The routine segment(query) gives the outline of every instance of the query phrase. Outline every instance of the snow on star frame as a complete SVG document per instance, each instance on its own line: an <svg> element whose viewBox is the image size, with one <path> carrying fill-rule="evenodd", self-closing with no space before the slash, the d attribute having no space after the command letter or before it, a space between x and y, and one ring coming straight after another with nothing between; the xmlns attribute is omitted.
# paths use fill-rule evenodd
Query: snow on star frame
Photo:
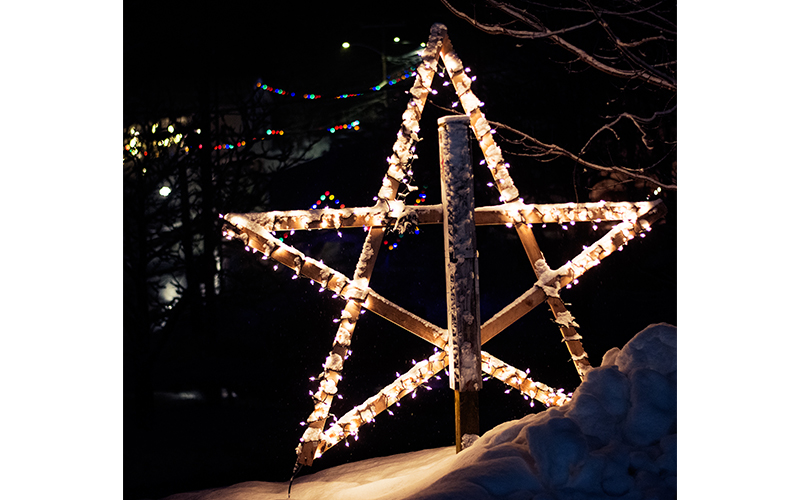
<svg viewBox="0 0 800 500"><path fill-rule="evenodd" d="M591 368L576 329L577 324L560 297L559 291L639 234L650 230L654 222L665 215L666 209L661 201L607 203L524 204L509 174L500 148L492 138L492 131L480 108L482 104L470 89L471 80L453 49L444 25L435 24L419 65L407 105L375 206L362 208L303 210L224 215L226 238L240 240L251 250L294 270L296 276L302 276L347 302L340 316L331 351L325 361L318 390L312 395L315 405L307 420L307 428L297 448L298 464L310 465L327 450L348 436L357 436L360 427L391 407L449 365L448 331L408 311L378 294L368 285L385 232L407 224L443 224L442 205L407 206L397 196L401 185L413 191L414 187L408 185L421 114L435 73L438 57L442 60L481 149L503 205L475 208L475 225L503 224L515 228L537 278L536 283L518 298L481 325L481 345L491 339L541 303L546 302L551 310L581 379ZM434 353L368 399L325 428L350 349L352 335L362 309L371 311L434 345ZM367 235L352 279L281 241L275 235L275 231L333 229L364 228ZM602 221L620 221L610 231L574 258L557 269L550 269L531 230L533 224L586 222L595 224ZM531 399L547 405L562 406L570 396L529 378L529 371L522 371L482 350L481 370Z"/></svg>

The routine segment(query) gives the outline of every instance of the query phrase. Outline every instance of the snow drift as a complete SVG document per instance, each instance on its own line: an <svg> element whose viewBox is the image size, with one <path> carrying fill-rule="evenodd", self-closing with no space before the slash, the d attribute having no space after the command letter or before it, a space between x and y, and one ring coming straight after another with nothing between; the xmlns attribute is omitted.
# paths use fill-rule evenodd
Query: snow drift
<svg viewBox="0 0 800 500"><path fill-rule="evenodd" d="M606 353L600 366L591 370L568 404L502 424L487 432L469 448L455 456L454 447L439 448L346 464L298 478L292 488L292 499L449 500L493 499L524 500L593 499L657 500L677 498L677 358L677 328L666 324L652 325L639 333L621 349L615 348ZM287 499L288 483L245 482L225 488L171 495L168 500L218 500Z"/></svg>

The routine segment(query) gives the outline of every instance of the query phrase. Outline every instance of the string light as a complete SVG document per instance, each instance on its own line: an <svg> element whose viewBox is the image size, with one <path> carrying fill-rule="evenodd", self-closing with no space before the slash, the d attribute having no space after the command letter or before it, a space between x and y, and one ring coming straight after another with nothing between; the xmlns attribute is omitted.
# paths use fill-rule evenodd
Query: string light
<svg viewBox="0 0 800 500"><path fill-rule="evenodd" d="M329 208L328 202L332 202L335 208L337 206L341 209L345 208L345 204L341 202L341 200L329 191L325 191L324 193L317 198L315 202L311 205L311 209L325 209Z"/></svg>
<svg viewBox="0 0 800 500"><path fill-rule="evenodd" d="M504 215L520 228L535 222L557 222L565 229L576 221L622 220L609 233L557 270L550 270L542 257L534 263L538 281L527 294L537 291L558 298L558 289L565 284L568 289L586 270L642 232L649 230L652 221L661 216L654 210L659 204L575 204L527 206L523 204L507 172L508 164L504 162L483 114L477 108L483 105L470 91L461 63L454 54L444 51L440 25L435 25L420 69L395 147L383 185L377 197L377 207L386 206L384 214L370 214L376 221L365 222L365 228L383 224L376 235L402 217L396 213L405 212L403 199L397 199L397 183L408 185L411 174L409 166L417 136L419 116L432 75L430 60L434 53L442 57L465 110L472 115L474 132L480 139L483 152L506 207ZM410 393L413 399L419 386L431 389L424 383L441 371L448 372L447 331L430 324L406 328L444 350L418 363L392 383L339 419L333 416L333 423L324 431L332 399L341 397L337 390L344 361L350 354L350 339L357 317L368 308L375 312L376 304L398 308L369 289L369 271L360 275L359 266L373 255L372 240L368 236L353 281L284 244L268 232L276 223L277 211L255 222L233 213L224 218L242 232L237 239L294 270L293 280L301 276L347 299L347 305L336 322L340 322L331 352L324 362L318 392L310 391L315 407L307 420L308 426L298 447L298 463L308 464L338 442L351 436L357 441L359 427L374 420L379 413L399 404L401 398ZM561 389L555 390L530 378L530 369L523 372L482 351L480 370L510 386L507 392L517 388L532 407L535 399L548 406L565 404L572 397ZM298 221L303 229L331 227L339 228L344 214L359 221L368 221L365 213L357 216L358 208L344 212L282 215L280 223L286 227ZM497 317L516 315L527 300L517 300L480 327L483 332ZM557 312L556 324L577 326L569 312ZM570 348L573 362L586 361L587 353ZM580 336L563 334L568 346L579 343ZM336 198L327 191L320 202ZM408 321L418 321L406 311ZM425 196L417 196L417 204L425 200ZM389 240L382 240L384 245L389 246Z"/></svg>
<svg viewBox="0 0 800 500"><path fill-rule="evenodd" d="M303 93L291 92L284 89L273 87L261 82L257 82L255 88L278 95L292 97L298 97L307 100L315 100L322 99L324 95L317 93ZM368 91L378 91L388 86L392 86L416 75L416 71L413 69L405 70L397 76L387 80L385 84L369 87ZM347 93L333 96L334 99L342 99L362 96L368 92Z"/></svg>
<svg viewBox="0 0 800 500"><path fill-rule="evenodd" d="M189 153L195 146L186 145L183 140L187 137L181 133L177 133L170 137L152 142L152 147L166 147L177 146L185 153ZM124 145L124 154L135 157L148 155L145 144L138 138L139 132L132 129L137 137L133 137L128 143ZM357 131L361 128L360 120L354 120L354 121L318 130L326 130L332 133L342 130L353 130ZM253 137L251 142L262 141L285 135L285 130L277 129L266 129L263 136L257 137ZM248 140L242 140L235 143L222 143L214 146L213 150L217 151L232 150L244 147L248 144ZM203 149L203 144L198 144L196 149ZM195 133L200 134L199 128ZM172 129L174 132L174 127L170 125ZM156 128L157 124L152 125Z"/></svg>
<svg viewBox="0 0 800 500"><path fill-rule="evenodd" d="M336 132L340 130L356 130L356 131L360 129L360 120L355 120L355 121L348 123L343 124L334 126L329 128L328 131L332 133Z"/></svg>

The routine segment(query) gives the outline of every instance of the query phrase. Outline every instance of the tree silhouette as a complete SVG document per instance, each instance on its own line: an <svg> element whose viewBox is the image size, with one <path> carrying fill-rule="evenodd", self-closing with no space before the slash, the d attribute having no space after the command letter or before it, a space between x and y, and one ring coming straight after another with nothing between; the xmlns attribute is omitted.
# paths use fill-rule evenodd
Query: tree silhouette
<svg viewBox="0 0 800 500"><path fill-rule="evenodd" d="M155 357L166 344L174 341L173 336L189 333L190 343L184 349L210 352L217 340L218 297L225 285L225 253L221 245L219 212L267 210L270 202L270 182L274 174L307 161L326 149L324 130L291 134L271 126L278 108L262 93L251 90L239 93L233 104L219 105L202 94L195 112L126 125L123 135L124 203L125 326L127 366L126 376L134 385L137 409L146 411L152 400L151 374ZM246 293L233 287L232 292Z"/></svg>

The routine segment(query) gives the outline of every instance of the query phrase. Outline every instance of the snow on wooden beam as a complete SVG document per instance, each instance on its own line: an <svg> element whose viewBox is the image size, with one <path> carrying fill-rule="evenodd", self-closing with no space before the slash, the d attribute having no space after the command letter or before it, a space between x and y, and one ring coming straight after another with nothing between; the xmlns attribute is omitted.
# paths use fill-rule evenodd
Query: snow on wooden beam
<svg viewBox="0 0 800 500"><path fill-rule="evenodd" d="M396 380L337 420L323 432L311 432L316 438L315 458L319 458L328 449L350 436L358 440L358 428L373 421L377 415L385 411L392 413L391 407L397 405L403 397L410 395L414 396L415 390L421 386L448 366L449 362L446 351L437 351L430 357L417 363L406 373L398 376ZM564 394L562 389L556 390L542 383L531 379L528 372L524 372L504 362L488 353L481 351L481 368L484 373L499 380L511 388L519 390L526 399L537 400L547 406L561 406L570 400L570 395Z"/></svg>
<svg viewBox="0 0 800 500"><path fill-rule="evenodd" d="M450 387L455 393L455 434L456 454L464 449L463 439L465 435L480 434L478 392L482 387L480 352L480 318L476 235L474 219L474 182L469 123L468 117L456 115L438 118L441 191L442 195L448 326L449 376Z"/></svg>
<svg viewBox="0 0 800 500"><path fill-rule="evenodd" d="M359 208L278 211L258 213L251 213L229 214L247 219L269 231L306 230L355 228L374 227L394 227L398 220L405 217L417 224L434 224L442 222L441 205L418 206L400 206L382 202L375 206Z"/></svg>
<svg viewBox="0 0 800 500"><path fill-rule="evenodd" d="M572 358L579 376L582 380L591 368L588 357L583 348L576 330L577 324L557 292L552 294L546 293L546 301L549 306ZM550 281L548 275L552 272L547 265L543 255L529 225L522 223L515 223L514 226L537 278L537 283L540 287Z"/></svg>
<svg viewBox="0 0 800 500"><path fill-rule="evenodd" d="M372 207L279 211L248 213L233 213L227 215L243 218L270 231L336 229L374 227L394 227L400 219L405 218L417 225L442 224L442 205L403 206L399 211L389 204L382 203ZM582 203L540 204L526 204L517 202L493 206L477 207L474 212L476 225L500 225L521 222L529 224L616 221L628 219L649 211L661 200L638 202L604 202Z"/></svg>
<svg viewBox="0 0 800 500"><path fill-rule="evenodd" d="M360 311L360 305L358 301L351 299L347 303L340 319L340 325L334 340L333 346L323 365L323 372L319 375L320 384L317 392L311 394L316 405L307 420L309 426L303 436L298 454L300 463L307 465L312 463L315 450L312 444L324 427L330 411L331 404L338 391L338 383L342 377L343 365L350 352L349 348L353 330Z"/></svg>
<svg viewBox="0 0 800 500"><path fill-rule="evenodd" d="M471 89L471 79L458 56L453 49L449 37L445 34L442 49L440 54L465 113L470 119L470 125L477 139L496 186L500 193L500 199L505 202L516 201L519 197L519 193L508 173L507 169L508 165L503 159L501 150L492 137L492 130L480 108L483 104L474 94ZM446 32L446 28L442 27Z"/></svg>
<svg viewBox="0 0 800 500"><path fill-rule="evenodd" d="M666 214L665 204L658 200L647 205L642 205L639 211L639 217L631 221L626 221L616 225L595 243L585 249L578 255L553 272L551 277L547 282L535 285L484 323L481 328L481 343L484 344L547 299L546 289L559 289L568 287L573 281L581 276L589 269L597 265L601 260L617 251L636 236L649 232L655 222Z"/></svg>
<svg viewBox="0 0 800 500"><path fill-rule="evenodd" d="M476 225L491 225L521 223L534 224L615 221L632 219L653 209L656 204L663 203L659 200L639 202L605 202L581 203L541 204L525 204L518 201L497 206L478 207L475 211L475 217Z"/></svg>
<svg viewBox="0 0 800 500"><path fill-rule="evenodd" d="M373 207L365 208L327 209L281 211L275 211L259 213L230 214L246 218L253 222L262 226L268 231L333 229L362 227L383 226L386 218L386 213Z"/></svg>
<svg viewBox="0 0 800 500"><path fill-rule="evenodd" d="M417 388L421 386L447 366L448 362L446 351L438 351L428 358L416 364L407 372L360 405L352 409L334 423L320 436L315 448L315 458L319 457L328 449L349 436L354 436L356 440L359 427L374 420L377 415L387 410L391 413L390 407L399 404L400 399L410 394L414 396Z"/></svg>
<svg viewBox="0 0 800 500"><path fill-rule="evenodd" d="M319 377L320 383L318 391L311 394L314 401L314 409L307 419L308 426L298 447L298 462L310 466L318 453L317 446L329 414L331 405L338 392L338 387L344 362L349 357L352 334L362 306L370 308L390 320L434 344L443 347L447 341L447 332L399 307L365 287L368 281L364 276L373 267L367 264L357 279L352 280L275 238L260 225L246 218L232 214L224 218L240 232L236 236L228 231L227 237L242 239L247 246L284 265L295 270L298 276L309 278L323 285L320 291L326 288L348 299L339 319L339 324L332 348L323 366L324 370ZM365 248L369 245L371 239L368 235ZM362 250L362 257L368 252ZM369 255L362 260L370 259Z"/></svg>
<svg viewBox="0 0 800 500"><path fill-rule="evenodd" d="M443 41L443 34L440 28L433 26L426 46L421 55L422 62L417 66L415 81L409 92L410 98L402 115L402 123L392 150L392 155L386 159L389 165L387 173L383 181L383 186L378 194L378 198L384 200L393 200L396 194L396 187L393 194L388 183L392 180L398 183L406 183L409 174L408 170L411 162L415 157L415 145L419 140L419 121L429 93L437 64L438 57Z"/></svg>
<svg viewBox="0 0 800 500"><path fill-rule="evenodd" d="M314 442L314 438L317 434L324 427L328 417L332 400L338 391L338 382L342 379L341 374L344 368L344 361L349 357L352 335L361 312L361 306L364 300L367 286L375 261L371 246L376 238L373 232L379 232L382 239L382 230L373 228L367 237L355 271L354 279L350 284L355 285L360 293L356 296L349 296L345 307L342 311L339 320L339 326L335 335L332 348L324 364L324 370L320 377L320 385L317 393L312 394L315 405L314 409L308 418L309 428L304 434L298 449L298 463L305 465L312 465L315 457L316 449Z"/></svg>
<svg viewBox="0 0 800 500"><path fill-rule="evenodd" d="M245 218L235 214L229 214L223 218L234 227L238 234L233 233L226 229L225 234L229 239L237 238L243 241L248 248L263 254L265 259L269 258L295 271L296 275L308 278L322 285L321 291L326 289L346 298L365 296L366 292L353 284L350 279L321 262L306 256L301 252L293 247L285 244L272 235L261 226Z"/></svg>
<svg viewBox="0 0 800 500"><path fill-rule="evenodd" d="M366 298L368 281L375 261L372 246L376 236L371 233L378 232L381 238L384 230L377 228L372 229L365 242L353 280L349 280L343 275L315 260L307 257L297 250L279 241L261 226L241 216L229 215L224 218L241 233L237 235L227 233L230 238L236 237L241 239L251 248L295 270L297 276L305 276L323 285L319 290L330 289L348 299L339 319L339 326L335 335L332 348L323 365L325 371L319 376L320 386L316 393L311 393L314 403L314 409L307 419L309 425L298 451L298 462L304 465L311 465L314 459L315 447L313 443L325 425L333 399L336 395L344 363L349 354L352 334L361 311L361 306Z"/></svg>
<svg viewBox="0 0 800 500"><path fill-rule="evenodd" d="M632 220L624 221L616 225L600 239L592 245L584 249L580 254L563 265L555 272L560 276L562 287L582 275L589 269L597 265L601 260L617 251L622 250L623 246L637 236L642 237L651 230L654 223L666 214L666 206L662 203L656 203L651 210Z"/></svg>
<svg viewBox="0 0 800 500"><path fill-rule="evenodd" d="M402 123L392 150L392 154L387 160L389 165L377 195L380 204L387 205L392 212L399 212L398 219L402 218L404 204L395 199L400 185L408 182L410 165L415 156L415 145L419 140L419 121L430 87L435 69L435 62L442 45L441 29L434 25L428 43L421 56L423 62L419 65L413 88L408 92L411 96L402 117ZM363 289L367 288L386 229L382 227L371 226L366 238L354 273L353 282ZM313 439L304 439L298 451L298 464L311 465L316 456L316 445ZM327 419L327 408L323 406L325 417ZM318 430L314 428L314 433Z"/></svg>
<svg viewBox="0 0 800 500"><path fill-rule="evenodd" d="M270 258L295 271L299 276L310 279L322 285L321 292L326 289L343 298L355 298L363 301L361 306L399 326L438 347L444 349L447 343L448 334L446 330L425 320L388 300L370 288L362 288L346 276L321 262L308 257L298 250L282 242L248 219L239 218L239 214L232 214L226 217L241 233L237 235L228 234L229 238L241 239L249 248L264 254L265 258Z"/></svg>
<svg viewBox="0 0 800 500"><path fill-rule="evenodd" d="M450 388L460 392L478 391L481 387L480 362L480 328L478 270L475 227L473 214L474 210L474 186L470 143L469 120L463 116L447 116L438 119L441 188L445 217L444 224L444 253L446 273L447 307L450 360Z"/></svg>
<svg viewBox="0 0 800 500"><path fill-rule="evenodd" d="M482 350L481 357L482 371L488 375L498 379L507 385L520 391L527 398L540 401L547 406L561 406L570 400L570 396L562 393L563 389L557 391L540 382L537 382L529 378L529 372L524 372L511 366L486 352ZM533 406L532 400L530 405Z"/></svg>

